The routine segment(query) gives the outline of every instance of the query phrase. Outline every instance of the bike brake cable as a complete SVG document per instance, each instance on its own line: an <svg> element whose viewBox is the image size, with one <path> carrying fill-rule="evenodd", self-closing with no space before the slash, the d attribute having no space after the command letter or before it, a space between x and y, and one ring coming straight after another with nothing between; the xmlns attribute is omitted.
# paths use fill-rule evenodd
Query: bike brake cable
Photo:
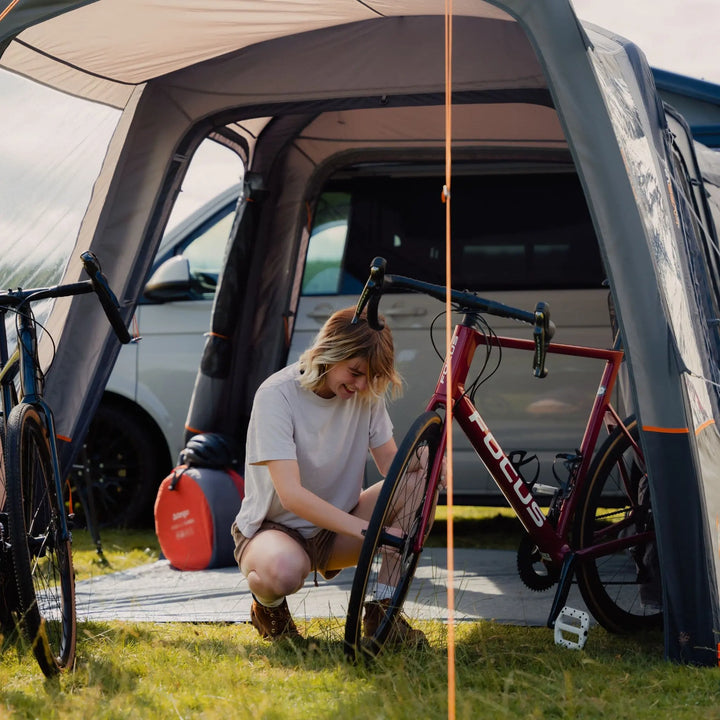
<svg viewBox="0 0 720 720"><path fill-rule="evenodd" d="M47 328L40 322L36 318L30 307L29 303L27 303L29 314L26 315L36 327L40 329L48 338L51 344L50 360L48 363L48 370L51 368L57 353L57 346L54 338ZM29 355L33 356L36 371L39 375L40 379L44 384L47 373L47 371L43 372L37 353L33 354L26 348ZM26 312L22 310L24 303L22 303L15 308L8 308L15 313L16 331L16 337L20 340L20 333L17 325L20 314Z"/></svg>

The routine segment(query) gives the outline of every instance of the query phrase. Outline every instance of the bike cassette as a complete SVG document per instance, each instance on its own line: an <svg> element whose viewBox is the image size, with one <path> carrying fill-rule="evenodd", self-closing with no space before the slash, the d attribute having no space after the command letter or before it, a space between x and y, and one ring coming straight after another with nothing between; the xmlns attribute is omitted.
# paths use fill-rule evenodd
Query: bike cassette
<svg viewBox="0 0 720 720"><path fill-rule="evenodd" d="M529 535L523 534L517 553L517 567L520 579L530 589L534 591L544 591L552 587L558 581L560 571L546 564L537 546Z"/></svg>

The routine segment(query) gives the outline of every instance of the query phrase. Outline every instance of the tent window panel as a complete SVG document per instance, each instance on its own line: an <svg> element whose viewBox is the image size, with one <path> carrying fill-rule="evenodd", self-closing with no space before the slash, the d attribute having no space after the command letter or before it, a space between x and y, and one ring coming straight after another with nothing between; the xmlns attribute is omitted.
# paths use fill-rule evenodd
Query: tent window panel
<svg viewBox="0 0 720 720"><path fill-rule="evenodd" d="M0 269L5 287L41 287L60 282L70 258L77 255L76 246L80 229L121 114L119 110L54 90L16 74L0 69L0 94L6 110L0 114L0 156L3 164L0 176L0 236L3 240L3 252L0 258ZM110 265L113 257L109 254L100 259Z"/></svg>

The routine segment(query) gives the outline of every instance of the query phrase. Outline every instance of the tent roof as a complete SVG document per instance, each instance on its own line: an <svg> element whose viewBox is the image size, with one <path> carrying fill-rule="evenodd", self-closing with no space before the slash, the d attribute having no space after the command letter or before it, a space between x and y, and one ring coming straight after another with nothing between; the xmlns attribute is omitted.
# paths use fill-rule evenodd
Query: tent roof
<svg viewBox="0 0 720 720"><path fill-rule="evenodd" d="M102 0L88 3L69 2L52 4L74 8L23 31L3 58L3 64L10 68L19 67L48 85L113 104L120 104L133 87L164 75L276 39L340 25L385 17L405 17L443 14L445 4L438 0L413 0L366 2L355 0L279 0L265 4L251 0L205 0L162 2L155 0ZM475 0L461 0L455 3L454 14L513 21L508 14L491 4ZM25 18L22 13L11 11L0 30L8 37ZM38 3L38 16L43 12L42 3Z"/></svg>

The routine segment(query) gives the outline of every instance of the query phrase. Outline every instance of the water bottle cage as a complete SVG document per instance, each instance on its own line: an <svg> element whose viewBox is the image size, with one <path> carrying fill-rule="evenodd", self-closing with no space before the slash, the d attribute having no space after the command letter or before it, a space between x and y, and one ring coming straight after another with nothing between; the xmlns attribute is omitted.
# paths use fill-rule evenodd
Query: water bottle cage
<svg viewBox="0 0 720 720"><path fill-rule="evenodd" d="M561 488L566 489L570 486L576 474L582 459L582 455L578 449L573 453L559 453L555 456L555 460L552 467L552 471L554 476ZM561 461L567 476L564 480L560 477L556 468L558 461Z"/></svg>
<svg viewBox="0 0 720 720"><path fill-rule="evenodd" d="M508 453L508 458L513 467L518 474L530 489L538 480L540 469L540 463L537 455L528 456L528 452L524 450L515 450ZM528 481L521 468L534 461L535 463L535 471L532 480Z"/></svg>

